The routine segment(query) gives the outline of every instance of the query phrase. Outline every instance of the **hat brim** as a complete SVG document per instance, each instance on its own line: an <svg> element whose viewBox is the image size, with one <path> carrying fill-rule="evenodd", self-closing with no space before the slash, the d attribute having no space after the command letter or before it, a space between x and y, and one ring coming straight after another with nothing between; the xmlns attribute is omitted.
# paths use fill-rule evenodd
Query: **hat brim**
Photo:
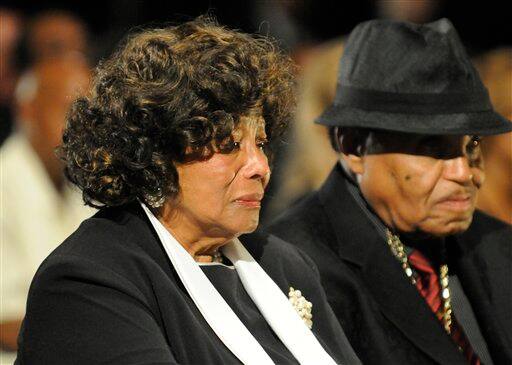
<svg viewBox="0 0 512 365"><path fill-rule="evenodd" d="M341 106L332 105L315 120L315 123L328 126L353 127L377 129L409 133L427 134L434 135L493 135L500 134L512 131L512 123L501 115L493 111L462 113L440 114L409 114L369 111Z"/></svg>

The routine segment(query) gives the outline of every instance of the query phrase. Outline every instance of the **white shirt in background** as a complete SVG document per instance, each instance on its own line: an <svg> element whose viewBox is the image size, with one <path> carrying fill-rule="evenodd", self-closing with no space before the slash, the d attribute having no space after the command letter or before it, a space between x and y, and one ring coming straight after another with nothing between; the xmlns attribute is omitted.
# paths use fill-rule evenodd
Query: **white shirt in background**
<svg viewBox="0 0 512 365"><path fill-rule="evenodd" d="M4 143L0 149L0 321L20 320L24 316L28 290L33 276L39 266L49 253L77 228L82 221L94 214L95 210L85 206L77 189L68 184L60 194L47 174L40 160L25 137L20 133L14 133Z"/></svg>

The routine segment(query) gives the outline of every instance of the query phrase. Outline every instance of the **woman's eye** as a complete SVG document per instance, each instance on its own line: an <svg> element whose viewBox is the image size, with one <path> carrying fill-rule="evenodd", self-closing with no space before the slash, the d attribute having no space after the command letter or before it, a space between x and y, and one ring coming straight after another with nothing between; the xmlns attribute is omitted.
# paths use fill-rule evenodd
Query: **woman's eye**
<svg viewBox="0 0 512 365"><path fill-rule="evenodd" d="M262 149L263 151L268 145L270 143L266 140L262 141L261 141L257 143L258 148Z"/></svg>
<svg viewBox="0 0 512 365"><path fill-rule="evenodd" d="M237 151L240 150L242 142L240 141L235 141L230 139L225 141L218 146L219 148L219 152L226 154L228 153L232 153ZM260 149L264 151L268 146L268 141L266 140L263 140L256 142L256 146Z"/></svg>
<svg viewBox="0 0 512 365"><path fill-rule="evenodd" d="M229 153L234 152L239 150L241 146L241 142L237 141L233 141L229 142L227 147L226 152Z"/></svg>
<svg viewBox="0 0 512 365"><path fill-rule="evenodd" d="M231 139L229 139L224 141L218 145L218 152L225 154L231 153L236 151L240 149L241 142L235 141Z"/></svg>

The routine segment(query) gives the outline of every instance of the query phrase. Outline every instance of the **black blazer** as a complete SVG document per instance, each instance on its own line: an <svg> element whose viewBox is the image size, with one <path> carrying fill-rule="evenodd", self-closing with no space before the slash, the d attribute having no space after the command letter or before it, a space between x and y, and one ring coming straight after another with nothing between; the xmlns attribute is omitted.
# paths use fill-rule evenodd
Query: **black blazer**
<svg viewBox="0 0 512 365"><path fill-rule="evenodd" d="M29 292L27 310L20 335L17 364L152 364L238 364L238 360L224 345L206 322L183 287L147 217L137 203L126 207L104 209L86 221L44 261L35 276ZM244 244L283 291L287 294L290 286L301 289L305 297L313 302L313 332L331 355L341 363L359 363L326 300L315 265L307 257L292 246L277 239L261 236L251 236L244 240Z"/></svg>
<svg viewBox="0 0 512 365"><path fill-rule="evenodd" d="M400 265L391 253L385 241L348 191L341 166L337 165L319 191L314 193L278 218L267 230L273 234L296 245L309 255L317 263L328 299L358 356L366 364L465 364L464 360L431 312L428 306L404 273ZM454 238L455 244L451 249L455 256L449 272L456 274L470 303L495 364L512 364L512 228L508 225L477 211L468 232Z"/></svg>

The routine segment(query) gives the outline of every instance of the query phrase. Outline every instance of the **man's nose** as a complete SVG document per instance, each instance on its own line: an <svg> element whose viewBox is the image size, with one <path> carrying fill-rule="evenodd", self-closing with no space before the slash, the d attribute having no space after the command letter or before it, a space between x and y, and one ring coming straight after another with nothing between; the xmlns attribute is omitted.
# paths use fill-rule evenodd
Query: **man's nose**
<svg viewBox="0 0 512 365"><path fill-rule="evenodd" d="M473 173L468 160L467 156L459 156L445 161L445 177L450 180L465 184L469 182L473 179Z"/></svg>

